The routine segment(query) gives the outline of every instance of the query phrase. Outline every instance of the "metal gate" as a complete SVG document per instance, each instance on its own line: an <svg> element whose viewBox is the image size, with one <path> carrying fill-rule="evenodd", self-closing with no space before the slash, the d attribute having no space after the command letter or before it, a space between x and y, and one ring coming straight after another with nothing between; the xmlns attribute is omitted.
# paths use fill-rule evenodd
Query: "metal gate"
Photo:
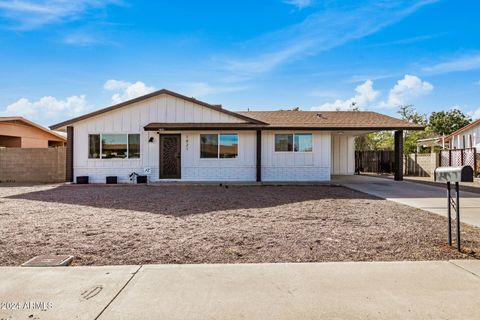
<svg viewBox="0 0 480 320"><path fill-rule="evenodd" d="M355 169L356 173L365 172L375 173L380 174L390 174L394 173L395 166L395 162L394 151L355 151Z"/></svg>
<svg viewBox="0 0 480 320"><path fill-rule="evenodd" d="M467 148L465 149L441 150L439 154L439 165L443 167L448 166L461 166L468 165L472 167L476 176L476 148Z"/></svg>

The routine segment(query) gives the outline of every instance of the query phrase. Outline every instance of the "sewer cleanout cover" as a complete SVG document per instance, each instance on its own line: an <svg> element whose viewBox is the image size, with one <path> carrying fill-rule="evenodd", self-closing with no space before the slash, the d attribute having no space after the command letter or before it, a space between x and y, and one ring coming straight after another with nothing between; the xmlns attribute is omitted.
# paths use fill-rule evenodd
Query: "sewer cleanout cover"
<svg viewBox="0 0 480 320"><path fill-rule="evenodd" d="M29 260L21 265L23 267L45 267L62 266L66 266L70 265L73 260L74 257L70 255L41 255L33 258Z"/></svg>

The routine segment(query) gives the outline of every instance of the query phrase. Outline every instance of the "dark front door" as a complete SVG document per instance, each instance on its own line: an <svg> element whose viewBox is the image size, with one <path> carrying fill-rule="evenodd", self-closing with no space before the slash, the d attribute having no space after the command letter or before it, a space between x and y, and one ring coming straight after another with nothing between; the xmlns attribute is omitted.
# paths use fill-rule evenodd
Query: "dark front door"
<svg viewBox="0 0 480 320"><path fill-rule="evenodd" d="M160 179L181 179L181 134L165 134L160 136Z"/></svg>

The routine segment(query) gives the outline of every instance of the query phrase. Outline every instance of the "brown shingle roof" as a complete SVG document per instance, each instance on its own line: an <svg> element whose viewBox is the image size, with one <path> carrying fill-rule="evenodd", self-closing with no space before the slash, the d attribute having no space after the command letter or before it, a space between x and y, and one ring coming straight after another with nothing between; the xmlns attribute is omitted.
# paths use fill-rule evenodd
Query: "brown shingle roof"
<svg viewBox="0 0 480 320"><path fill-rule="evenodd" d="M425 127L419 125L385 115L374 112L344 111L247 111L238 113L258 120L269 124L266 128L312 128L325 129L348 130L397 130L402 129L417 130L421 130Z"/></svg>

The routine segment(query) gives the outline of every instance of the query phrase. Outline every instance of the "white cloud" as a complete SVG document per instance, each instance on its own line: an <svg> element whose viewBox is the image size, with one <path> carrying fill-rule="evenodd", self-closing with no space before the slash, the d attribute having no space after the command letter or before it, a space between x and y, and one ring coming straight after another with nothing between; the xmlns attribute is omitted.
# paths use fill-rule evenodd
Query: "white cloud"
<svg viewBox="0 0 480 320"><path fill-rule="evenodd" d="M402 79L398 80L396 84L389 90L387 101L379 101L380 96L380 92L374 89L372 80L368 80L355 88L356 93L353 97L344 100L338 99L333 102L325 103L317 107L312 107L311 110L350 110L355 106L362 110L371 107L374 102L377 107L396 107L410 103L415 98L427 94L433 90L433 85L423 80L416 76L406 74Z"/></svg>
<svg viewBox="0 0 480 320"><path fill-rule="evenodd" d="M241 91L247 89L242 86L213 86L203 82L195 82L193 83L189 83L185 85L185 90L186 94L190 96L197 97L207 96L212 94L216 94L230 92L236 92Z"/></svg>
<svg viewBox="0 0 480 320"><path fill-rule="evenodd" d="M0 111L0 114L4 116L22 116L33 121L41 123L51 123L60 121L66 118L76 117L89 111L91 108L87 102L84 94L79 96L71 96L63 100L50 96L45 96L36 101L31 101L26 98L22 98L15 102L7 106L5 110Z"/></svg>
<svg viewBox="0 0 480 320"><path fill-rule="evenodd" d="M284 0L283 2L287 4L292 5L296 7L301 10L302 9L310 6L313 5L313 1L311 0Z"/></svg>
<svg viewBox="0 0 480 320"><path fill-rule="evenodd" d="M84 13L93 8L101 8L111 4L120 4L121 0L76 0L72 1L66 0L41 0L37 1L25 0L0 0L0 15L17 23L17 28L26 30L40 27L47 24L60 22L67 20L74 20L80 18Z"/></svg>
<svg viewBox="0 0 480 320"><path fill-rule="evenodd" d="M390 90L387 102L382 103L382 106L391 107L396 107L407 104L414 98L428 93L433 90L433 85L425 81L422 81L419 77L412 75L406 74L403 79L397 81L396 85Z"/></svg>
<svg viewBox="0 0 480 320"><path fill-rule="evenodd" d="M86 95L74 95L63 100L52 96L45 96L36 101L31 101L26 98L22 98L15 102L7 106L4 110L0 110L0 116L22 116L28 119L41 124L48 125L81 115L96 109L86 101ZM112 103L116 104L154 91L153 87L146 86L143 82L130 83L125 81L113 80L107 80L104 85L105 89L115 92L112 97Z"/></svg>
<svg viewBox="0 0 480 320"><path fill-rule="evenodd" d="M355 88L356 94L354 97L344 100L337 99L332 103L326 103L320 106L311 108L312 111L318 110L329 111L334 111L336 110L341 111L352 110L353 107L357 107L363 109L378 98L381 93L373 88L373 82L370 80L368 80Z"/></svg>
<svg viewBox="0 0 480 320"><path fill-rule="evenodd" d="M241 58L233 57L222 59L225 67L229 71L238 74L251 76L267 72L285 63L304 58L339 46L353 40L359 39L374 33L405 18L424 6L439 1L437 0L428 0L416 1L412 0L402 1L392 1L388 2L372 0L365 0L359 5L356 1L353 5L329 6L329 2L325 3L322 10L310 15L302 22L263 36L243 44L236 51L235 55ZM253 56L247 56L253 52L257 54Z"/></svg>
<svg viewBox="0 0 480 320"><path fill-rule="evenodd" d="M146 84L140 81L133 83L128 82L120 80L112 80L105 81L104 89L111 91L118 91L112 95L112 103L116 104L125 101L153 92L156 88L148 86Z"/></svg>
<svg viewBox="0 0 480 320"><path fill-rule="evenodd" d="M441 74L455 72L467 71L471 70L480 69L480 52L475 54L467 55L459 57L440 63L430 66L424 67L423 71L434 74Z"/></svg>

